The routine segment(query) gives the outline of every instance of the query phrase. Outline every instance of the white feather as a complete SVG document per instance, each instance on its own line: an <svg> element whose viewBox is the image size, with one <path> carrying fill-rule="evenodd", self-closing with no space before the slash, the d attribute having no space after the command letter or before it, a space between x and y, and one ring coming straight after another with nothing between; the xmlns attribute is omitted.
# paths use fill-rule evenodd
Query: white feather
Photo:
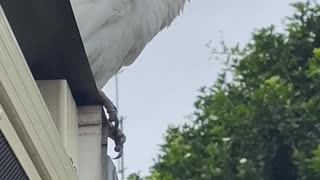
<svg viewBox="0 0 320 180"><path fill-rule="evenodd" d="M98 88L102 88L114 74L120 70L123 66L127 66L133 63L137 58L145 47L156 35L160 31L164 28L169 26L175 18L183 9L186 0L71 0L71 2L76 19L85 48L92 71L97 84Z"/></svg>

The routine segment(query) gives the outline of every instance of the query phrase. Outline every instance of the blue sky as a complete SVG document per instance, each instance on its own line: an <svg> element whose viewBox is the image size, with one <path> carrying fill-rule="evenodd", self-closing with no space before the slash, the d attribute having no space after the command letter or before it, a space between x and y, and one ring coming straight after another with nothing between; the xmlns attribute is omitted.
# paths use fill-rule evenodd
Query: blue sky
<svg viewBox="0 0 320 180"><path fill-rule="evenodd" d="M213 46L218 47L221 36L218 32L223 31L225 42L231 46L239 42L241 46L249 41L252 30L275 24L280 32L283 28L282 22L285 16L292 14L293 10L288 4L297 1L291 0L220 0L191 0L180 17L167 29L160 33L145 49L136 62L119 75L120 115L127 117L124 123L127 140L125 147L125 160L126 174L140 171L144 175L148 174L150 167L159 152L159 144L162 144L165 131L170 124L178 125L187 121L185 117L194 111L193 104L201 86L208 86L212 85L222 67L220 62L208 59L211 51L204 45L211 39ZM111 99L115 99L114 80L112 78L104 89ZM110 144L110 153L114 155Z"/></svg>

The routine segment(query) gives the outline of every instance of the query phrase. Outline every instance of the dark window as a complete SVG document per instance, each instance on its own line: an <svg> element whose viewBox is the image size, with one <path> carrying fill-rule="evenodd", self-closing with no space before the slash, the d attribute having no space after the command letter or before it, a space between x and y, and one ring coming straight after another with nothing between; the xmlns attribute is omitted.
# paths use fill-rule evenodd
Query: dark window
<svg viewBox="0 0 320 180"><path fill-rule="evenodd" d="M7 141L1 131L0 132L0 180L27 180L29 179L21 166L15 155L9 145Z"/></svg>

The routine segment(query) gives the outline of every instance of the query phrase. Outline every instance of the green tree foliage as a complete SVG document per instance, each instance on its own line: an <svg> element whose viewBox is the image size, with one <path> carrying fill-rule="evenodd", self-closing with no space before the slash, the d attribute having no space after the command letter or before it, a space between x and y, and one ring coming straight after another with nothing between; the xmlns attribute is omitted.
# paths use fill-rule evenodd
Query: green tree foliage
<svg viewBox="0 0 320 180"><path fill-rule="evenodd" d="M201 88L201 94L197 99L192 123L177 127L170 127L166 133L165 144L161 146L161 152L151 170L151 176L147 179L164 180L299 180L320 180L320 48L320 6L314 2L309 3L297 3L292 5L296 10L293 16L288 18L285 33L276 32L273 26L259 30L253 33L251 41L242 49L238 48L228 49L227 65L227 69L221 73L214 86Z"/></svg>
<svg viewBox="0 0 320 180"><path fill-rule="evenodd" d="M134 173L130 174L127 178L127 180L143 180L140 175L140 173Z"/></svg>

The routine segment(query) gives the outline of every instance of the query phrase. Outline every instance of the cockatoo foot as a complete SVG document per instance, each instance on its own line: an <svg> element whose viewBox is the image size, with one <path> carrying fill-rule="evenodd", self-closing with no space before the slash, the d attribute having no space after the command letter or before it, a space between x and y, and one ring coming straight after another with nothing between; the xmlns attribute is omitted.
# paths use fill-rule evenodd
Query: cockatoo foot
<svg viewBox="0 0 320 180"><path fill-rule="evenodd" d="M117 109L114 105L112 101L108 98L102 90L99 90L99 93L102 99L102 103L103 105L106 109L109 116L108 120L109 122L109 137L114 140L115 144L115 146L114 150L119 153L117 157L113 158L116 159L122 157L123 151L123 145L126 141L126 137L124 133L119 128L119 120L117 114Z"/></svg>

